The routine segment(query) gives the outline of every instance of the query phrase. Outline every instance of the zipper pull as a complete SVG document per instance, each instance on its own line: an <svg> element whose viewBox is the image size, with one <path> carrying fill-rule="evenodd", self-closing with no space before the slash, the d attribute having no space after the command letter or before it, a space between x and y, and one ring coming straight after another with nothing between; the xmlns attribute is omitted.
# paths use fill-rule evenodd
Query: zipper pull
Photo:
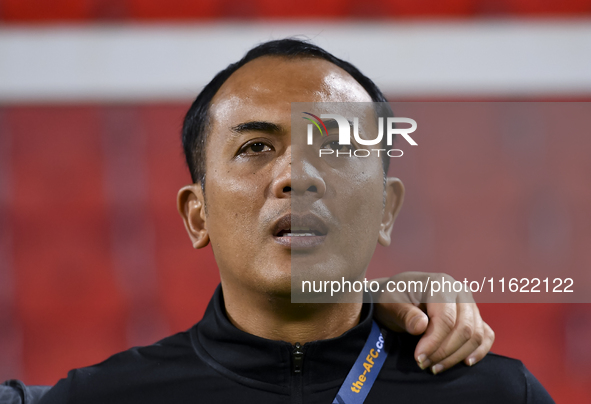
<svg viewBox="0 0 591 404"><path fill-rule="evenodd" d="M292 353L292 369L294 373L302 373L303 359L304 352L303 352L301 344L298 342L295 343L294 349Z"/></svg>

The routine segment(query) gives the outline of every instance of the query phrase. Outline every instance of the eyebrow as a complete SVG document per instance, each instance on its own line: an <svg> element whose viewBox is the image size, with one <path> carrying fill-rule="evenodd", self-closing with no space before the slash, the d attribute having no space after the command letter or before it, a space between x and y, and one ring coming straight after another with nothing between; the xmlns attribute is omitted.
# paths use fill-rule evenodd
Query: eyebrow
<svg viewBox="0 0 591 404"><path fill-rule="evenodd" d="M252 121L248 122L244 122L232 127L231 131L237 134L253 131L261 132L265 132L275 134L280 134L284 132L281 126L271 122L263 121Z"/></svg>
<svg viewBox="0 0 591 404"><path fill-rule="evenodd" d="M327 129L327 130L332 129L338 129L339 127L337 121L333 119L327 119L323 121ZM347 120L349 123L350 128L353 129L353 121L349 120Z"/></svg>

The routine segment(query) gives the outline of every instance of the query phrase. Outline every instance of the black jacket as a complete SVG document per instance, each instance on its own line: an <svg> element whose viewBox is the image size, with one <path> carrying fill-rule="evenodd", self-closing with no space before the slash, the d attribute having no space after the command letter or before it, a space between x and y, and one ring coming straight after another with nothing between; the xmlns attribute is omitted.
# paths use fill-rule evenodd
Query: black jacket
<svg viewBox="0 0 591 404"><path fill-rule="evenodd" d="M135 348L117 354L97 365L72 371L42 398L41 404L136 403L140 404L161 403L315 403L330 404L361 350L371 329L373 308L371 304L364 305L360 324L338 338L311 342L304 345L301 372L294 372L294 348L290 343L268 340L245 333L232 325L225 314L221 288L218 287L201 321L189 330L169 337L151 346ZM471 368L461 364L437 376L421 370L412 357L418 338L405 334L394 334L392 349L365 403L512 403L543 404L554 402L545 390L520 361L492 354Z"/></svg>

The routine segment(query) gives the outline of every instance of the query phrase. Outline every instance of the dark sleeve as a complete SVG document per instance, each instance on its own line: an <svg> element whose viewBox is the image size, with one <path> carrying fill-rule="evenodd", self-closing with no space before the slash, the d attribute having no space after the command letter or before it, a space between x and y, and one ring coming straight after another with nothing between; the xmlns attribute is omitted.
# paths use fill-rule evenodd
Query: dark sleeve
<svg viewBox="0 0 591 404"><path fill-rule="evenodd" d="M68 373L68 378L62 379L45 394L39 404L66 404L70 401L70 397L74 381L76 370L73 370Z"/></svg>
<svg viewBox="0 0 591 404"><path fill-rule="evenodd" d="M555 404L555 402L546 390L530 371L523 365L523 370L525 375L526 381L526 404Z"/></svg>
<svg viewBox="0 0 591 404"><path fill-rule="evenodd" d="M52 386L27 386L19 380L8 380L0 385L0 404L37 404L41 398Z"/></svg>

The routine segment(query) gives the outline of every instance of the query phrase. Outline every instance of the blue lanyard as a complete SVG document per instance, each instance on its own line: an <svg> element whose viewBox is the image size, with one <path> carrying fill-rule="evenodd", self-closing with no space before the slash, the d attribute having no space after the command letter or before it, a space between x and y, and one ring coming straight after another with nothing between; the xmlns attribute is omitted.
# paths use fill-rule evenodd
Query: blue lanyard
<svg viewBox="0 0 591 404"><path fill-rule="evenodd" d="M388 350L390 344L386 330L381 330L375 321L373 321L371 332L363 348L333 401L333 404L360 404L364 402L376 379L388 355Z"/></svg>

